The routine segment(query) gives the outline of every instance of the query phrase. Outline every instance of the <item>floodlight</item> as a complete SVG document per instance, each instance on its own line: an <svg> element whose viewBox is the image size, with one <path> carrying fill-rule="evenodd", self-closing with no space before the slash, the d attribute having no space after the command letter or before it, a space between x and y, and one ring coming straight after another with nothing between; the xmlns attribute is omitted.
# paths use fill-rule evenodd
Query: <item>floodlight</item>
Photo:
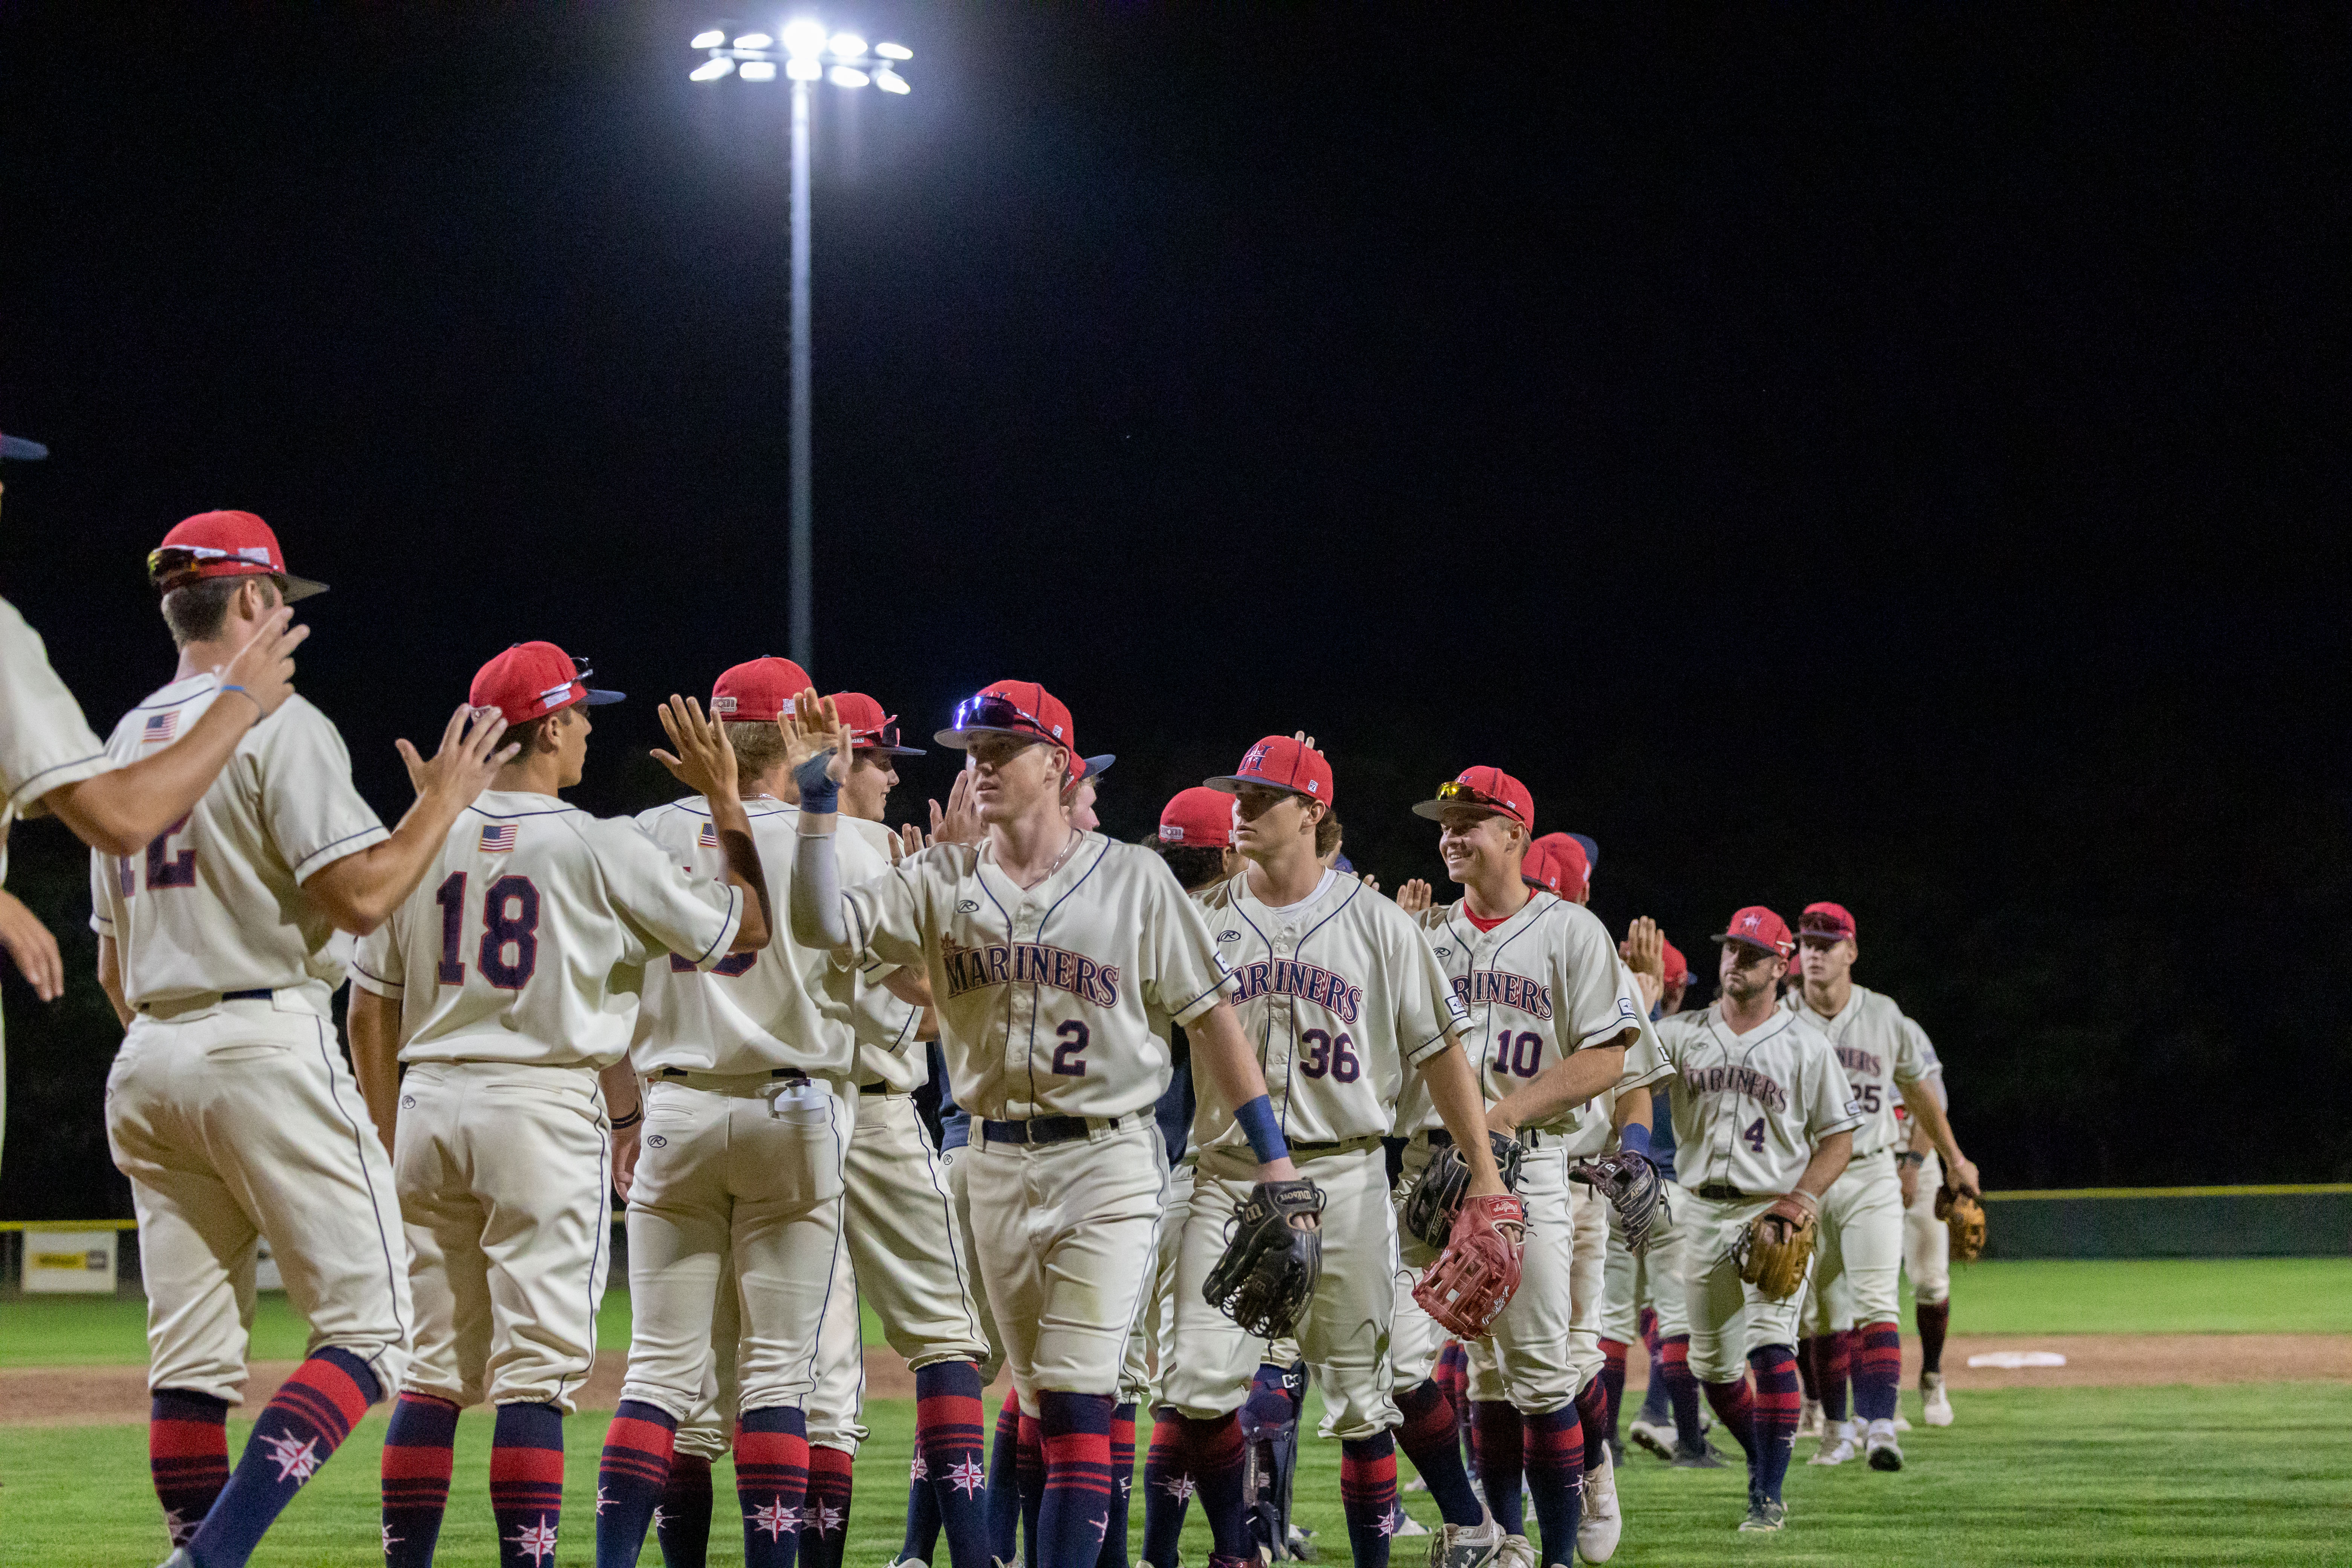
<svg viewBox="0 0 2352 1568"><path fill-rule="evenodd" d="M690 47L700 49L719 47L726 43L726 36L723 30L712 29L697 35L692 40Z"/></svg>
<svg viewBox="0 0 2352 1568"><path fill-rule="evenodd" d="M909 84L894 71L887 68L878 68L873 74L873 84L883 91L904 95L910 91Z"/></svg>
<svg viewBox="0 0 2352 1568"><path fill-rule="evenodd" d="M884 42L875 46L874 52L881 58L898 61L905 61L912 58L912 52L903 46L891 42Z"/></svg>
<svg viewBox="0 0 2352 1568"><path fill-rule="evenodd" d="M741 65L740 73L741 79L749 81L772 81L775 79L777 68L772 61L747 61Z"/></svg>
<svg viewBox="0 0 2352 1568"><path fill-rule="evenodd" d="M735 63L731 58L719 58L707 60L691 71L689 79L694 81L714 81L723 78L735 70Z"/></svg>
<svg viewBox="0 0 2352 1568"><path fill-rule="evenodd" d="M833 35L826 47L836 57L846 59L852 59L864 56L867 48L866 40L856 35L845 32Z"/></svg>
<svg viewBox="0 0 2352 1568"><path fill-rule="evenodd" d="M773 39L770 35L755 32L738 37L734 41L735 47L745 49L765 49L772 47Z"/></svg>
<svg viewBox="0 0 2352 1568"><path fill-rule="evenodd" d="M846 66L836 65L829 72L829 79L838 87L853 89L866 87L870 80L866 72Z"/></svg>
<svg viewBox="0 0 2352 1568"><path fill-rule="evenodd" d="M785 68L787 76L796 81L814 81L819 79L824 73L824 68L817 59L807 58L794 58L788 61Z"/></svg>
<svg viewBox="0 0 2352 1568"><path fill-rule="evenodd" d="M810 18L801 18L787 25L782 33L783 44L788 52L797 57L815 56L824 47L825 35L821 24Z"/></svg>

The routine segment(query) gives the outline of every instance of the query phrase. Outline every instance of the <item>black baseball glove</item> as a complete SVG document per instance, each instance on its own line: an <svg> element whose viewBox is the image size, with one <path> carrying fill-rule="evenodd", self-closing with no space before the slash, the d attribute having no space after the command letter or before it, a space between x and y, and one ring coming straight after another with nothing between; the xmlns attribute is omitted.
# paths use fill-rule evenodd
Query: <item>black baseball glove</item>
<svg viewBox="0 0 2352 1568"><path fill-rule="evenodd" d="M1590 1184L1611 1204L1621 1233L1628 1247L1637 1255L1646 1251L1655 1231L1672 1224L1671 1212L1657 1167L1638 1152L1622 1152L1578 1161L1570 1171L1570 1179Z"/></svg>
<svg viewBox="0 0 2352 1568"><path fill-rule="evenodd" d="M1466 1163L1455 1147L1448 1144L1441 1149L1423 1170L1406 1199L1402 1218L1407 1231L1433 1249L1443 1249L1447 1242L1454 1217L1460 1212L1471 1178ZM1513 1138L1489 1131L1490 1146L1507 1191L1516 1193L1522 1156L1522 1146Z"/></svg>
<svg viewBox="0 0 2352 1568"><path fill-rule="evenodd" d="M1309 1179L1258 1183L1228 1223L1224 1252L1204 1283L1203 1298L1255 1337L1277 1338L1291 1334L1314 1292L1320 1272L1320 1228L1294 1226L1294 1215L1321 1215L1326 1195Z"/></svg>

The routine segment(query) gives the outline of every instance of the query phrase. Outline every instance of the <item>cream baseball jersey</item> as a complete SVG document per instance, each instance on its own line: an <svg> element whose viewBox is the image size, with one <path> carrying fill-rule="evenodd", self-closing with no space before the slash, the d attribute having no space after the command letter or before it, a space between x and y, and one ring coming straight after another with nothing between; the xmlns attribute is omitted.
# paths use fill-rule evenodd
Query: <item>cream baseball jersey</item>
<svg viewBox="0 0 2352 1568"><path fill-rule="evenodd" d="M1277 912L1250 891L1246 870L1198 895L1222 958L1237 984L1236 1008L1243 1033L1255 1047L1275 1110L1289 1143L1328 1142L1388 1134L1411 1068L1446 1047L1448 1036L1465 1028L1467 1015L1411 916L1354 878L1327 871L1314 894L1299 905ZM1245 1144L1242 1131L1223 1107L1204 1102L1200 1113L1200 1142Z"/></svg>
<svg viewBox="0 0 2352 1568"><path fill-rule="evenodd" d="M0 598L0 882L5 882L7 832L12 822L50 791L121 766L93 734L78 703L49 665L44 642L11 603Z"/></svg>
<svg viewBox="0 0 2352 1568"><path fill-rule="evenodd" d="M1921 1069L1915 1085L1898 1086L1901 1097L1906 1100L1917 1083L1927 1085L1932 1091L1940 1109L1948 1112L1949 1107L1948 1088L1944 1080L1940 1060L1927 1032L1916 1021L1906 1016L1903 1020L1904 1027L1919 1059ZM1908 1116L1902 1104L1898 1103L1897 1115L1904 1122L1907 1140Z"/></svg>
<svg viewBox="0 0 2352 1568"><path fill-rule="evenodd" d="M776 929L764 951L727 955L707 966L677 951L646 965L631 1054L634 1068L645 1074L669 1068L713 1074L756 1074L784 1067L840 1078L851 1070L853 977L832 963L827 954L797 946L785 929ZM724 877L724 856L706 802L698 795L640 814L635 823L678 864L716 883ZM798 809L771 798L744 802L775 910L784 909L797 833ZM862 841L842 845L842 876L862 879L879 873L883 864Z"/></svg>
<svg viewBox="0 0 2352 1568"><path fill-rule="evenodd" d="M917 1036L921 1010L896 995L881 982L898 966L877 962L865 964L858 973L851 1019L856 1040L853 1078L858 1084L884 1083L895 1092L910 1092L929 1077L929 1054ZM890 830L881 823L844 816L842 840L853 835L873 848L884 870L891 864ZM865 879L841 861L841 885Z"/></svg>
<svg viewBox="0 0 2352 1568"><path fill-rule="evenodd" d="M1864 1121L1854 1133L1853 1154L1857 1158L1905 1144L1908 1131L1899 1124L1896 1109L1902 1089L1925 1078L1928 1070L1917 1053L1915 1037L1905 1026L1908 1021L1890 997L1857 984L1853 986L1846 1005L1833 1017L1825 1018L1808 1005L1801 988L1792 989L1782 1005L1823 1033L1847 1079Z"/></svg>
<svg viewBox="0 0 2352 1568"><path fill-rule="evenodd" d="M742 916L740 889L698 872L632 821L596 818L547 794L490 790L460 815L417 890L362 943L353 967L355 984L402 1003L401 1059L407 1062L502 1062L540 1066L610 1066L628 1050L645 969L677 952L705 969L725 961Z"/></svg>
<svg viewBox="0 0 2352 1568"><path fill-rule="evenodd" d="M1563 1152L1571 1160L1607 1153L1618 1142L1614 1121L1618 1098L1633 1089L1648 1087L1670 1078L1673 1070L1664 1059L1654 1028L1646 1016L1637 1021L1639 1036L1627 1048L1624 1070L1617 1085L1597 1096L1580 1108L1577 1124L1563 1146ZM1628 967L1620 977L1620 984L1638 991L1638 984ZM1652 1114L1654 1126L1660 1108L1654 1098Z"/></svg>
<svg viewBox="0 0 2352 1568"><path fill-rule="evenodd" d="M1605 928L1586 908L1545 893L1535 893L1520 910L1487 931L1469 920L1465 900L1432 909L1423 919L1424 934L1468 1016L1464 1043L1490 1104L1538 1076L1547 1067L1587 1045L1607 1045L1641 1027L1646 1012ZM1412 1119L1398 1124L1406 1131L1442 1125L1424 1092L1406 1097ZM1569 1133L1589 1111L1580 1106L1531 1131Z"/></svg>
<svg viewBox="0 0 2352 1568"><path fill-rule="evenodd" d="M1149 1110L1171 1079L1168 1025L1193 1023L1233 988L1197 903L1186 896L1157 853L1091 832L1080 835L1059 868L1024 891L998 868L982 846L937 845L841 895L854 952L887 963L925 966L933 995L952 1090L959 1106L977 1118L1005 1120L1066 1115L1106 1118Z"/></svg>
<svg viewBox="0 0 2352 1568"><path fill-rule="evenodd" d="M342 981L352 942L298 889L318 868L384 840L389 835L352 784L348 752L335 727L317 708L297 694L242 738L223 772L188 816L133 856L92 855L93 927L117 942L124 993L133 1006L211 993L320 984L319 1003ZM166 685L125 715L109 740L108 753L126 764L169 743L218 697L217 677L206 673Z"/></svg>
<svg viewBox="0 0 2352 1568"><path fill-rule="evenodd" d="M1745 1035L1734 1034L1717 1005L1699 1012L1678 1014L1656 1022L1657 1038L1677 1079L1673 1097L1677 1183L1692 1190L1726 1183L1746 1194L1782 1194L1795 1184L1822 1138L1859 1127L1864 1119L1827 1041L1819 1030L1782 1007Z"/></svg>

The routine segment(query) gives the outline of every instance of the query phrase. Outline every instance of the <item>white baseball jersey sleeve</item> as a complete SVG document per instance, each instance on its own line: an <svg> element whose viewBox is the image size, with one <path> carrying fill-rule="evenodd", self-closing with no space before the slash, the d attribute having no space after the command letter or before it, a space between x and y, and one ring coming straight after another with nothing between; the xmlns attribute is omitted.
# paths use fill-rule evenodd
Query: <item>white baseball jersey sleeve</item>
<svg viewBox="0 0 2352 1568"><path fill-rule="evenodd" d="M881 982L899 966L877 962L865 964L858 973L851 1019L856 1039L853 1080L861 1085L881 1082L896 1092L910 1092L929 1077L929 1053L918 1032L922 1009L899 998ZM892 862L890 830L883 824L844 816L837 839L845 841L853 834L874 849L880 868L887 870ZM842 886L866 879L844 859L838 861Z"/></svg>
<svg viewBox="0 0 2352 1568"><path fill-rule="evenodd" d="M131 857L92 855L93 928L117 941L125 994L134 1006L210 993L320 984L329 993L341 983L352 943L299 888L320 868L390 837L352 783L348 752L331 721L298 694L242 738L229 763L188 816ZM125 764L171 742L217 698L218 679L208 673L164 686L123 718L108 742L109 754Z"/></svg>
<svg viewBox="0 0 2352 1568"><path fill-rule="evenodd" d="M1678 1079L1673 1096L1677 1183L1691 1190L1726 1183L1748 1195L1781 1194L1793 1187L1822 1138L1859 1127L1864 1120L1826 1039L1818 1030L1784 1008L1776 1008L1758 1028L1738 1036L1722 1020L1718 1005L1680 1014L1657 1021L1657 1038Z"/></svg>
<svg viewBox="0 0 2352 1568"><path fill-rule="evenodd" d="M1352 877L1327 871L1316 893L1299 906L1277 913L1250 891L1246 870L1199 895L1221 956L1237 984L1236 1008L1243 1033L1254 1045L1287 1143L1328 1143L1389 1133L1411 1068L1441 1051L1466 1025L1465 1012L1412 917ZM1204 1102L1199 1113L1199 1140L1203 1145L1245 1143L1244 1135L1224 1107Z"/></svg>
<svg viewBox="0 0 2352 1568"><path fill-rule="evenodd" d="M1617 1103L1622 1095L1633 1089L1649 1087L1669 1079L1672 1074L1652 1022L1645 1015L1637 1021L1638 1037L1628 1046L1622 1074L1617 1084L1580 1107L1576 1126L1565 1142L1563 1152L1571 1160L1608 1153L1618 1142L1614 1121ZM1638 997L1638 984L1628 968L1621 977L1621 984L1633 989ZM1652 1126L1663 1107L1653 1098Z"/></svg>
<svg viewBox="0 0 2352 1568"><path fill-rule="evenodd" d="M1638 1035L1646 1012L1605 928L1585 907L1538 891L1516 913L1486 931L1469 920L1465 900L1433 909L1423 918L1424 934L1469 1018L1464 1042L1488 1103L1500 1100L1541 1074L1546 1068L1588 1045L1609 1045L1629 1032ZM1408 1093L1403 1131L1441 1125L1424 1090ZM1567 1134L1591 1113L1589 1101L1528 1131Z"/></svg>
<svg viewBox="0 0 2352 1568"><path fill-rule="evenodd" d="M725 961L743 915L740 889L696 871L681 853L657 842L632 820L595 818L548 795L488 790L455 823L431 870L402 907L362 942L352 970L356 985L402 1003L401 1058L407 1062L487 1062L603 1068L621 1059L634 1033L645 969L677 952L703 969Z"/></svg>
<svg viewBox="0 0 2352 1568"><path fill-rule="evenodd" d="M1931 1089L1940 1109L1949 1113L1948 1093L1939 1058L1927 1033L1916 1021L1906 1016L1903 1020L1904 1027L1919 1058L1921 1069L1915 1085L1898 1085L1898 1099L1906 1099L1922 1084ZM1906 1136L1910 1119L1899 1103L1896 1114L1904 1121Z"/></svg>
<svg viewBox="0 0 2352 1568"><path fill-rule="evenodd" d="M110 756L91 731L76 700L49 665L44 642L12 604L0 597L0 882L5 882L7 832L12 822L52 790L121 767L122 760Z"/></svg>
<svg viewBox="0 0 2352 1568"><path fill-rule="evenodd" d="M1192 1023L1234 988L1197 906L1153 850L1087 832L1057 870L1026 891L1006 878L981 847L937 846L841 894L855 952L861 957L927 969L952 1089L959 1106L977 1117L1002 1121L1062 1115L1106 1118L1149 1110L1170 1079L1169 1025Z"/></svg>
<svg viewBox="0 0 2352 1568"><path fill-rule="evenodd" d="M677 952L647 964L631 1055L635 1069L647 1074L668 1068L715 1074L753 1074L785 1067L837 1078L850 1072L852 976L833 964L827 954L798 946L780 921L764 951L730 954L707 965ZM724 886L725 858L706 803L698 795L640 814L635 823L678 864L709 883ZM782 910L788 897L798 822L797 808L766 798L744 802L768 885L772 910ZM841 845L843 877L862 879L879 873L883 864L862 841Z"/></svg>
<svg viewBox="0 0 2352 1568"><path fill-rule="evenodd" d="M1908 1137L1895 1112L1902 1088L1923 1079L1929 1070L1916 1049L1919 1036L1906 1027L1908 1021L1890 997L1854 984L1846 1005L1833 1018L1824 1018L1809 1005L1801 988L1792 990L1782 1005L1826 1035L1864 1120L1854 1134L1853 1155L1858 1158L1905 1145Z"/></svg>

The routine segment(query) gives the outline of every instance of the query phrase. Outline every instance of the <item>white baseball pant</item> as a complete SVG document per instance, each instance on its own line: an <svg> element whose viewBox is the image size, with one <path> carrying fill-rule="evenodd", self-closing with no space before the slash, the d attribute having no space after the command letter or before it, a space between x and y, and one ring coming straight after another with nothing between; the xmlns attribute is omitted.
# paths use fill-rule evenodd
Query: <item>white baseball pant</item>
<svg viewBox="0 0 2352 1568"><path fill-rule="evenodd" d="M1167 1402L1162 1392L1174 1337L1178 1261L1195 1184L1196 1165L1189 1161L1171 1168L1167 1200L1156 1237L1153 1288L1139 1302L1136 1324L1130 1329L1122 1367L1118 1402L1151 1410Z"/></svg>
<svg viewBox="0 0 2352 1568"><path fill-rule="evenodd" d="M1883 1152L1853 1161L1822 1197L1812 1279L1819 1301L1818 1331L1840 1331L1863 1324L1895 1321L1898 1310L1898 1275L1903 1255L1905 1215L1893 1153Z"/></svg>
<svg viewBox="0 0 2352 1568"><path fill-rule="evenodd" d="M1572 1404L1581 1385L1572 1338L1578 1315L1576 1220L1580 1199L1567 1175L1568 1162L1558 1143L1536 1140L1523 1156L1517 1192L1528 1216L1519 1288L1496 1319L1489 1338L1467 1343L1473 1399L1507 1399L1526 1415L1549 1414ZM1425 1137L1417 1136L1406 1148L1401 1201L1427 1165L1433 1153ZM1586 1284L1591 1310L1597 1313L1601 1256L1596 1251L1588 1264ZM1587 1187L1582 1201L1593 1201Z"/></svg>
<svg viewBox="0 0 2352 1568"><path fill-rule="evenodd" d="M1935 1216L1934 1205L1944 1177L1939 1154L1930 1151L1919 1171L1916 1196L1904 1213L1905 1266L1910 1274L1916 1301L1934 1306L1948 1300L1950 1276L1949 1232L1945 1223Z"/></svg>
<svg viewBox="0 0 2352 1568"><path fill-rule="evenodd" d="M1612 1218L1604 1279L1601 1337L1628 1344L1639 1339L1640 1307L1648 1303L1657 1314L1659 1336L1668 1338L1688 1333L1688 1310L1685 1296L1682 1215L1689 1194L1670 1181L1664 1188L1671 1223L1654 1230L1650 1247L1638 1257L1625 1244Z"/></svg>
<svg viewBox="0 0 2352 1568"><path fill-rule="evenodd" d="M1777 1201L1770 1196L1716 1201L1690 1194L1685 1256L1685 1299L1690 1334L1689 1361L1694 1374L1706 1383L1728 1383L1744 1375L1749 1352L1775 1343L1793 1351L1803 1286L1781 1301L1772 1301L1741 1279L1730 1250L1751 1219Z"/></svg>

